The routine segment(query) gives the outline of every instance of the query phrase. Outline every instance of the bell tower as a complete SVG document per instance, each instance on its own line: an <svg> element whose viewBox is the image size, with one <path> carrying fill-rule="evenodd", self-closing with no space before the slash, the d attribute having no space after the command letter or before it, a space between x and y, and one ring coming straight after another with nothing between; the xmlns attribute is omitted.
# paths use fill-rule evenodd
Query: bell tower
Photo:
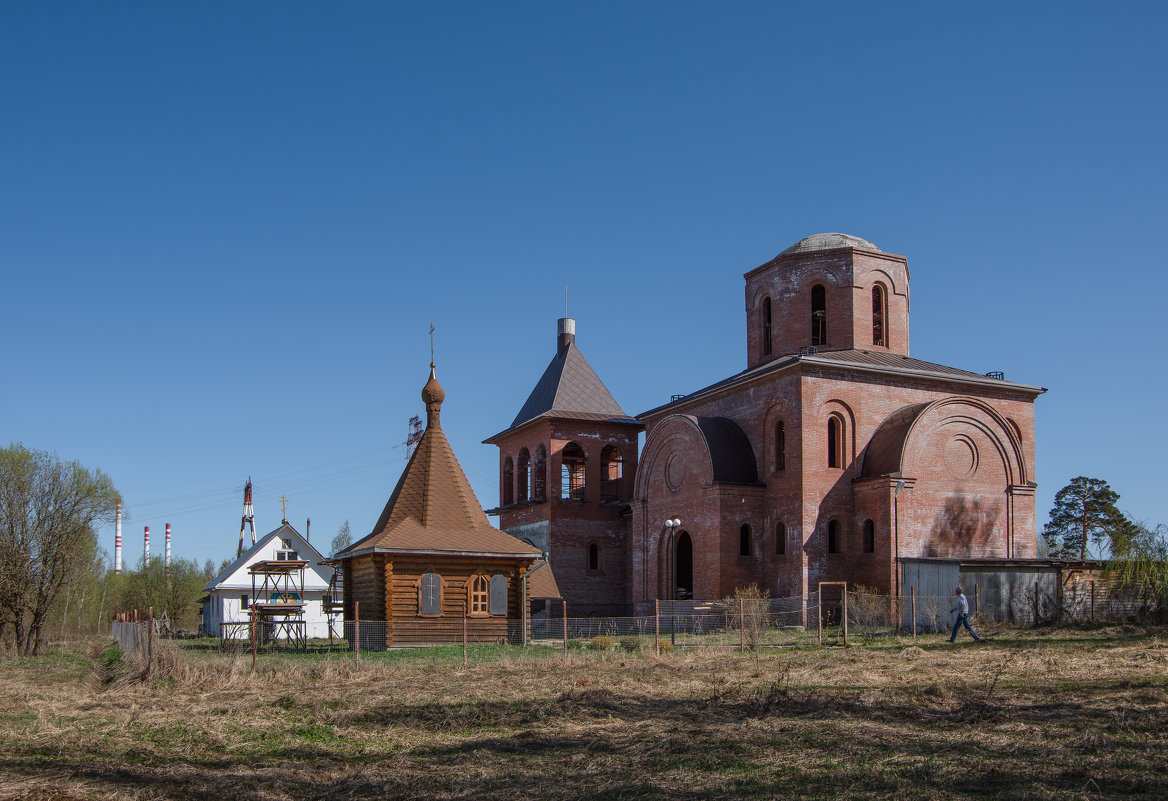
<svg viewBox="0 0 1168 801"><path fill-rule="evenodd" d="M628 613L627 546L629 507L637 465L638 436L644 425L624 412L576 346L576 320L567 317L557 320L556 353L508 429L483 441L499 447L500 494L498 507L487 512L499 516L499 528L547 553L571 616L619 616Z"/></svg>

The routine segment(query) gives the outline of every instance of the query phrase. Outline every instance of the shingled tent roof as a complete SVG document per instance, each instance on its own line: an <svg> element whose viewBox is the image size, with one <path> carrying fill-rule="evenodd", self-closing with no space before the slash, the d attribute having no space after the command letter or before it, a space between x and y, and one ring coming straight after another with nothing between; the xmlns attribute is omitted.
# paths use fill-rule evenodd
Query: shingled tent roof
<svg viewBox="0 0 1168 801"><path fill-rule="evenodd" d="M609 421L641 425L639 421L628 416L613 397L574 342L574 333L566 334L562 332L556 353L507 431L512 430L537 418L552 418ZM504 431L484 441L491 444Z"/></svg>
<svg viewBox="0 0 1168 801"><path fill-rule="evenodd" d="M440 409L445 395L432 366L430 376L421 395L427 407L427 426L371 534L338 553L336 558L344 558L367 552L454 554L540 558L541 550L490 525L440 425Z"/></svg>

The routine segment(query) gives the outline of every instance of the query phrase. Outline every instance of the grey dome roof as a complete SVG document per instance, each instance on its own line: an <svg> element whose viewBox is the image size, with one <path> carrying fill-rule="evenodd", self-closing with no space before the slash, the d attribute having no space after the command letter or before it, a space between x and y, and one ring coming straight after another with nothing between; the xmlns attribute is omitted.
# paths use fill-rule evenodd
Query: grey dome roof
<svg viewBox="0 0 1168 801"><path fill-rule="evenodd" d="M849 247L881 252L879 248L869 241L853 236L841 233L821 233L804 238L782 251L778 256Z"/></svg>

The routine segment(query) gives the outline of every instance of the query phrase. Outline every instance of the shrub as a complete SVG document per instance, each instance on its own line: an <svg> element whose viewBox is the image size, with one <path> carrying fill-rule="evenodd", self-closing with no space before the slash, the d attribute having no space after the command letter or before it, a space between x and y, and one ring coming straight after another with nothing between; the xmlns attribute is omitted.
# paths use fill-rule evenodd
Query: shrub
<svg viewBox="0 0 1168 801"><path fill-rule="evenodd" d="M675 647L673 643L667 640L662 640L664 641L659 641L658 647L661 654L673 653Z"/></svg>
<svg viewBox="0 0 1168 801"><path fill-rule="evenodd" d="M631 653L639 651L641 647L641 642L639 637L626 637L621 640L620 644L623 650Z"/></svg>
<svg viewBox="0 0 1168 801"><path fill-rule="evenodd" d="M615 644L613 638L603 635L592 637L591 644L594 649L600 651L609 651L613 650Z"/></svg>

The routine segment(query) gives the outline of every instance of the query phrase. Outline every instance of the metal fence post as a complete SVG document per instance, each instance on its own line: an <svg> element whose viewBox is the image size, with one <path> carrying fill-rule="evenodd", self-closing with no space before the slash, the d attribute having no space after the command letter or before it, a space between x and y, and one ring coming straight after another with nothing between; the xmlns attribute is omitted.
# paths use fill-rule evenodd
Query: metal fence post
<svg viewBox="0 0 1168 801"><path fill-rule="evenodd" d="M974 590L975 599L974 606L974 615L980 615L980 596L979 583L975 583Z"/></svg>
<svg viewBox="0 0 1168 801"><path fill-rule="evenodd" d="M1033 605L1034 624L1036 627L1039 623L1039 583L1036 579L1034 587L1034 601Z"/></svg>
<svg viewBox="0 0 1168 801"><path fill-rule="evenodd" d="M659 599L655 599L654 613L655 631L655 640L654 645L656 655L660 656L660 628Z"/></svg>
<svg viewBox="0 0 1168 801"><path fill-rule="evenodd" d="M821 587L817 593L817 601L816 605L817 613L817 642L818 646L822 647L822 635L823 631L822 624L822 591Z"/></svg>
<svg viewBox="0 0 1168 801"><path fill-rule="evenodd" d="M148 676L149 675L152 658L152 640L153 618L153 609L151 605L148 614L148 624L147 647L147 666L146 670Z"/></svg>
<svg viewBox="0 0 1168 801"><path fill-rule="evenodd" d="M1093 622L1095 618L1095 581L1090 581L1090 613L1091 621Z"/></svg>
<svg viewBox="0 0 1168 801"><path fill-rule="evenodd" d="M848 590L846 584L845 584L842 590L842 626L843 644L846 648L848 645L848 627L847 602Z"/></svg>
<svg viewBox="0 0 1168 801"><path fill-rule="evenodd" d="M563 653L566 657L568 650L568 625L567 608L566 599L563 602Z"/></svg>
<svg viewBox="0 0 1168 801"><path fill-rule="evenodd" d="M355 661L360 665L360 630L359 607L359 602L354 601L354 637Z"/></svg>
<svg viewBox="0 0 1168 801"><path fill-rule="evenodd" d="M464 599L463 603L462 630L463 660L463 668L467 667L468 661L468 643L467 624L468 614L467 603Z"/></svg>
<svg viewBox="0 0 1168 801"><path fill-rule="evenodd" d="M253 605L250 610L251 622L250 628L251 632L252 648L252 669L254 673L256 662L257 636L256 627L256 613Z"/></svg>
<svg viewBox="0 0 1168 801"><path fill-rule="evenodd" d="M912 637L915 639L917 635L916 597L915 585L910 586L911 596Z"/></svg>
<svg viewBox="0 0 1168 801"><path fill-rule="evenodd" d="M740 601L739 605L740 619L739 621L740 625L740 651L745 651L745 618L744 611L745 599L739 599Z"/></svg>

